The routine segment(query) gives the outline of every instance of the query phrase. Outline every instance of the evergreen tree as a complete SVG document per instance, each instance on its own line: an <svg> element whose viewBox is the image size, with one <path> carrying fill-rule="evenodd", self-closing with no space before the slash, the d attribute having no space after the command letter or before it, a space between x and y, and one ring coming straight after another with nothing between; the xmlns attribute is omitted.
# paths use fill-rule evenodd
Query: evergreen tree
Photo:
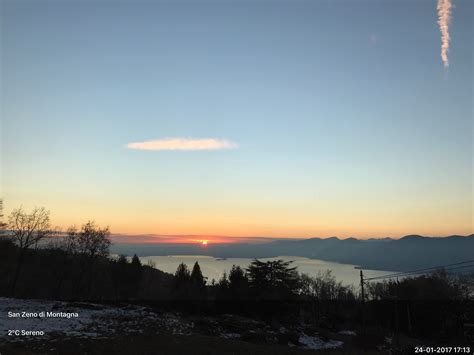
<svg viewBox="0 0 474 355"><path fill-rule="evenodd" d="M195 300L201 300L205 298L206 294L206 280L203 276L199 265L197 261L196 261L193 267L190 278L191 288L192 295L190 296Z"/></svg>
<svg viewBox="0 0 474 355"><path fill-rule="evenodd" d="M140 269L142 266L141 262L139 258L135 253L134 256L132 258L131 265L133 265L136 269Z"/></svg>
<svg viewBox="0 0 474 355"><path fill-rule="evenodd" d="M220 280L217 282L216 287L216 299L219 301L227 301L230 299L229 284L228 278L226 272L224 272Z"/></svg>
<svg viewBox="0 0 474 355"><path fill-rule="evenodd" d="M235 299L243 299L248 297L248 280L247 276L244 271L240 266L233 265L230 271L228 279L229 279L229 288L231 297Z"/></svg>
<svg viewBox="0 0 474 355"><path fill-rule="evenodd" d="M175 276L177 282L180 283L185 283L189 281L190 279L190 273L188 268L186 264L182 263L180 264L179 264L174 276Z"/></svg>
<svg viewBox="0 0 474 355"><path fill-rule="evenodd" d="M139 258L135 253L133 257L130 264L131 284L132 289L131 294L135 297L138 295L138 291L140 287L142 278L142 270L143 272L142 264Z"/></svg>
<svg viewBox="0 0 474 355"><path fill-rule="evenodd" d="M174 276L174 285L173 292L175 299L180 300L185 300L190 298L191 292L190 272L186 264L182 263L179 264Z"/></svg>
<svg viewBox="0 0 474 355"><path fill-rule="evenodd" d="M237 289L248 283L248 279L245 274L244 270L239 266L233 265L230 271L229 276L230 287L233 288Z"/></svg>
<svg viewBox="0 0 474 355"><path fill-rule="evenodd" d="M119 257L117 261L118 265L122 266L124 269L125 267L128 263L127 259L125 255L119 255Z"/></svg>
<svg viewBox="0 0 474 355"><path fill-rule="evenodd" d="M206 283L205 279L202 274L201 269L197 261L196 261L194 265L190 276L190 280L193 285L194 286L200 288L204 288Z"/></svg>
<svg viewBox="0 0 474 355"><path fill-rule="evenodd" d="M229 287L229 283L227 274L224 270L224 272L221 278L218 283L218 287L227 289Z"/></svg>
<svg viewBox="0 0 474 355"><path fill-rule="evenodd" d="M116 300L120 300L127 299L128 297L129 274L128 273L128 261L125 255L120 255L116 262L112 266L112 279L114 287Z"/></svg>
<svg viewBox="0 0 474 355"><path fill-rule="evenodd" d="M299 283L298 274L295 267L290 267L291 261L287 262L280 260L264 262L255 259L250 265L247 270L249 279L249 284L253 291L254 295L258 298L279 299L286 298L290 298L296 295L298 291Z"/></svg>

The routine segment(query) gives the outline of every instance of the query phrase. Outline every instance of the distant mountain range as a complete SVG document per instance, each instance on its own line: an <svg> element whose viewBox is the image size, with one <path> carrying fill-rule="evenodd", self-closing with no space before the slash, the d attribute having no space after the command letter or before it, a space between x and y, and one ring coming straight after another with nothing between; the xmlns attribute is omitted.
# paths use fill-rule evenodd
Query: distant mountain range
<svg viewBox="0 0 474 355"><path fill-rule="evenodd" d="M131 255L135 253L140 256L171 255L206 255L218 257L266 258L280 256L298 256L335 262L358 265L362 268L384 270L404 271L415 269L455 263L474 259L474 234L468 236L428 237L416 235L409 235L399 239L392 239L388 238L363 240L354 238L340 239L336 237L328 238L314 238L299 240L279 240L266 243L256 244L239 243L231 244L211 244L205 247L195 244L113 244L112 253Z"/></svg>

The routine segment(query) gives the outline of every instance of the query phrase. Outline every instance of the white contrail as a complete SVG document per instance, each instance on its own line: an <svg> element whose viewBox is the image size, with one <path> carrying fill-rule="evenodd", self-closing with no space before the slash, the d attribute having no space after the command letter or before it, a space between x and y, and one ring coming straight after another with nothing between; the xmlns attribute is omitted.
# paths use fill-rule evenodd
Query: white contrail
<svg viewBox="0 0 474 355"><path fill-rule="evenodd" d="M450 42L449 25L451 18L451 13L452 5L451 0L438 0L437 8L438 12L438 23L440 28L442 45L441 46L441 58L443 62L445 68L449 68L449 63L448 54Z"/></svg>

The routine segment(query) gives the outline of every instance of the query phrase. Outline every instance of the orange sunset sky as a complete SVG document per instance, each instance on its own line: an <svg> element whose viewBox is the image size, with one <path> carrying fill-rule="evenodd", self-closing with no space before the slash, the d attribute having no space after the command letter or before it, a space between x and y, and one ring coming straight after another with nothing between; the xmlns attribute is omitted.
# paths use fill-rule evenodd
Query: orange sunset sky
<svg viewBox="0 0 474 355"><path fill-rule="evenodd" d="M398 2L304 1L251 2L211 1L181 6L179 1L113 2L66 1L44 2L9 1L2 3L2 61L1 190L6 216L15 208L41 206L51 211L51 224L64 228L93 220L117 234L175 236L159 240L177 241L193 239L223 242L225 236L287 238L328 237L399 237L410 234L433 236L473 234L473 79L472 20L473 1L461 0L440 20L435 2Z"/></svg>

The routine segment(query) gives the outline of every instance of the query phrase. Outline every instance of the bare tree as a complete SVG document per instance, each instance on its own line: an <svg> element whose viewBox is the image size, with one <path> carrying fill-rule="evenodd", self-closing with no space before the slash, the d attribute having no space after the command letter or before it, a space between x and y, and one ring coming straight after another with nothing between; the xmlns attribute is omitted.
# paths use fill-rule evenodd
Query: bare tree
<svg viewBox="0 0 474 355"><path fill-rule="evenodd" d="M76 253L89 258L104 257L109 256L109 249L111 242L109 238L110 234L109 227L101 228L96 225L94 221L88 221L78 233L74 228L70 228L68 232L68 236L71 240L70 242Z"/></svg>
<svg viewBox="0 0 474 355"><path fill-rule="evenodd" d="M35 207L31 213L26 213L20 206L20 208L13 210L9 218L8 228L11 230L11 239L21 250L25 250L38 243L39 241L52 235L52 231L50 223L50 212L43 207Z"/></svg>
<svg viewBox="0 0 474 355"><path fill-rule="evenodd" d="M43 239L51 236L52 232L50 222L50 213L43 207L35 207L31 213L26 213L21 207L12 211L9 217L8 224L8 228L10 231L11 239L19 249L19 254L15 271L12 281L11 288L12 295L15 291L16 285L23 265L24 257L28 248L35 246Z"/></svg>
<svg viewBox="0 0 474 355"><path fill-rule="evenodd" d="M341 281L337 281L330 270L320 271L314 276L310 276L306 274L300 274L300 294L318 300L344 300L353 299L353 294L354 292L352 287L343 285Z"/></svg>
<svg viewBox="0 0 474 355"><path fill-rule="evenodd" d="M51 239L48 245L48 249L58 250L63 252L66 254L73 254L76 252L77 244L77 229L75 226L71 226L64 232L57 226L55 232L56 236Z"/></svg>
<svg viewBox="0 0 474 355"><path fill-rule="evenodd" d="M101 228L96 225L92 220L83 225L80 231L78 231L74 228L70 228L68 232L68 238L70 238L70 244L73 253L79 256L79 275L76 286L76 294L79 294L83 282L86 281L86 286L84 295L90 295L93 280L96 275L92 271L101 258L109 256L109 249L111 242L109 238L110 234L109 227Z"/></svg>
<svg viewBox="0 0 474 355"><path fill-rule="evenodd" d="M4 235L7 225L3 220L4 215L3 212L3 201L4 200L0 199L0 237Z"/></svg>

